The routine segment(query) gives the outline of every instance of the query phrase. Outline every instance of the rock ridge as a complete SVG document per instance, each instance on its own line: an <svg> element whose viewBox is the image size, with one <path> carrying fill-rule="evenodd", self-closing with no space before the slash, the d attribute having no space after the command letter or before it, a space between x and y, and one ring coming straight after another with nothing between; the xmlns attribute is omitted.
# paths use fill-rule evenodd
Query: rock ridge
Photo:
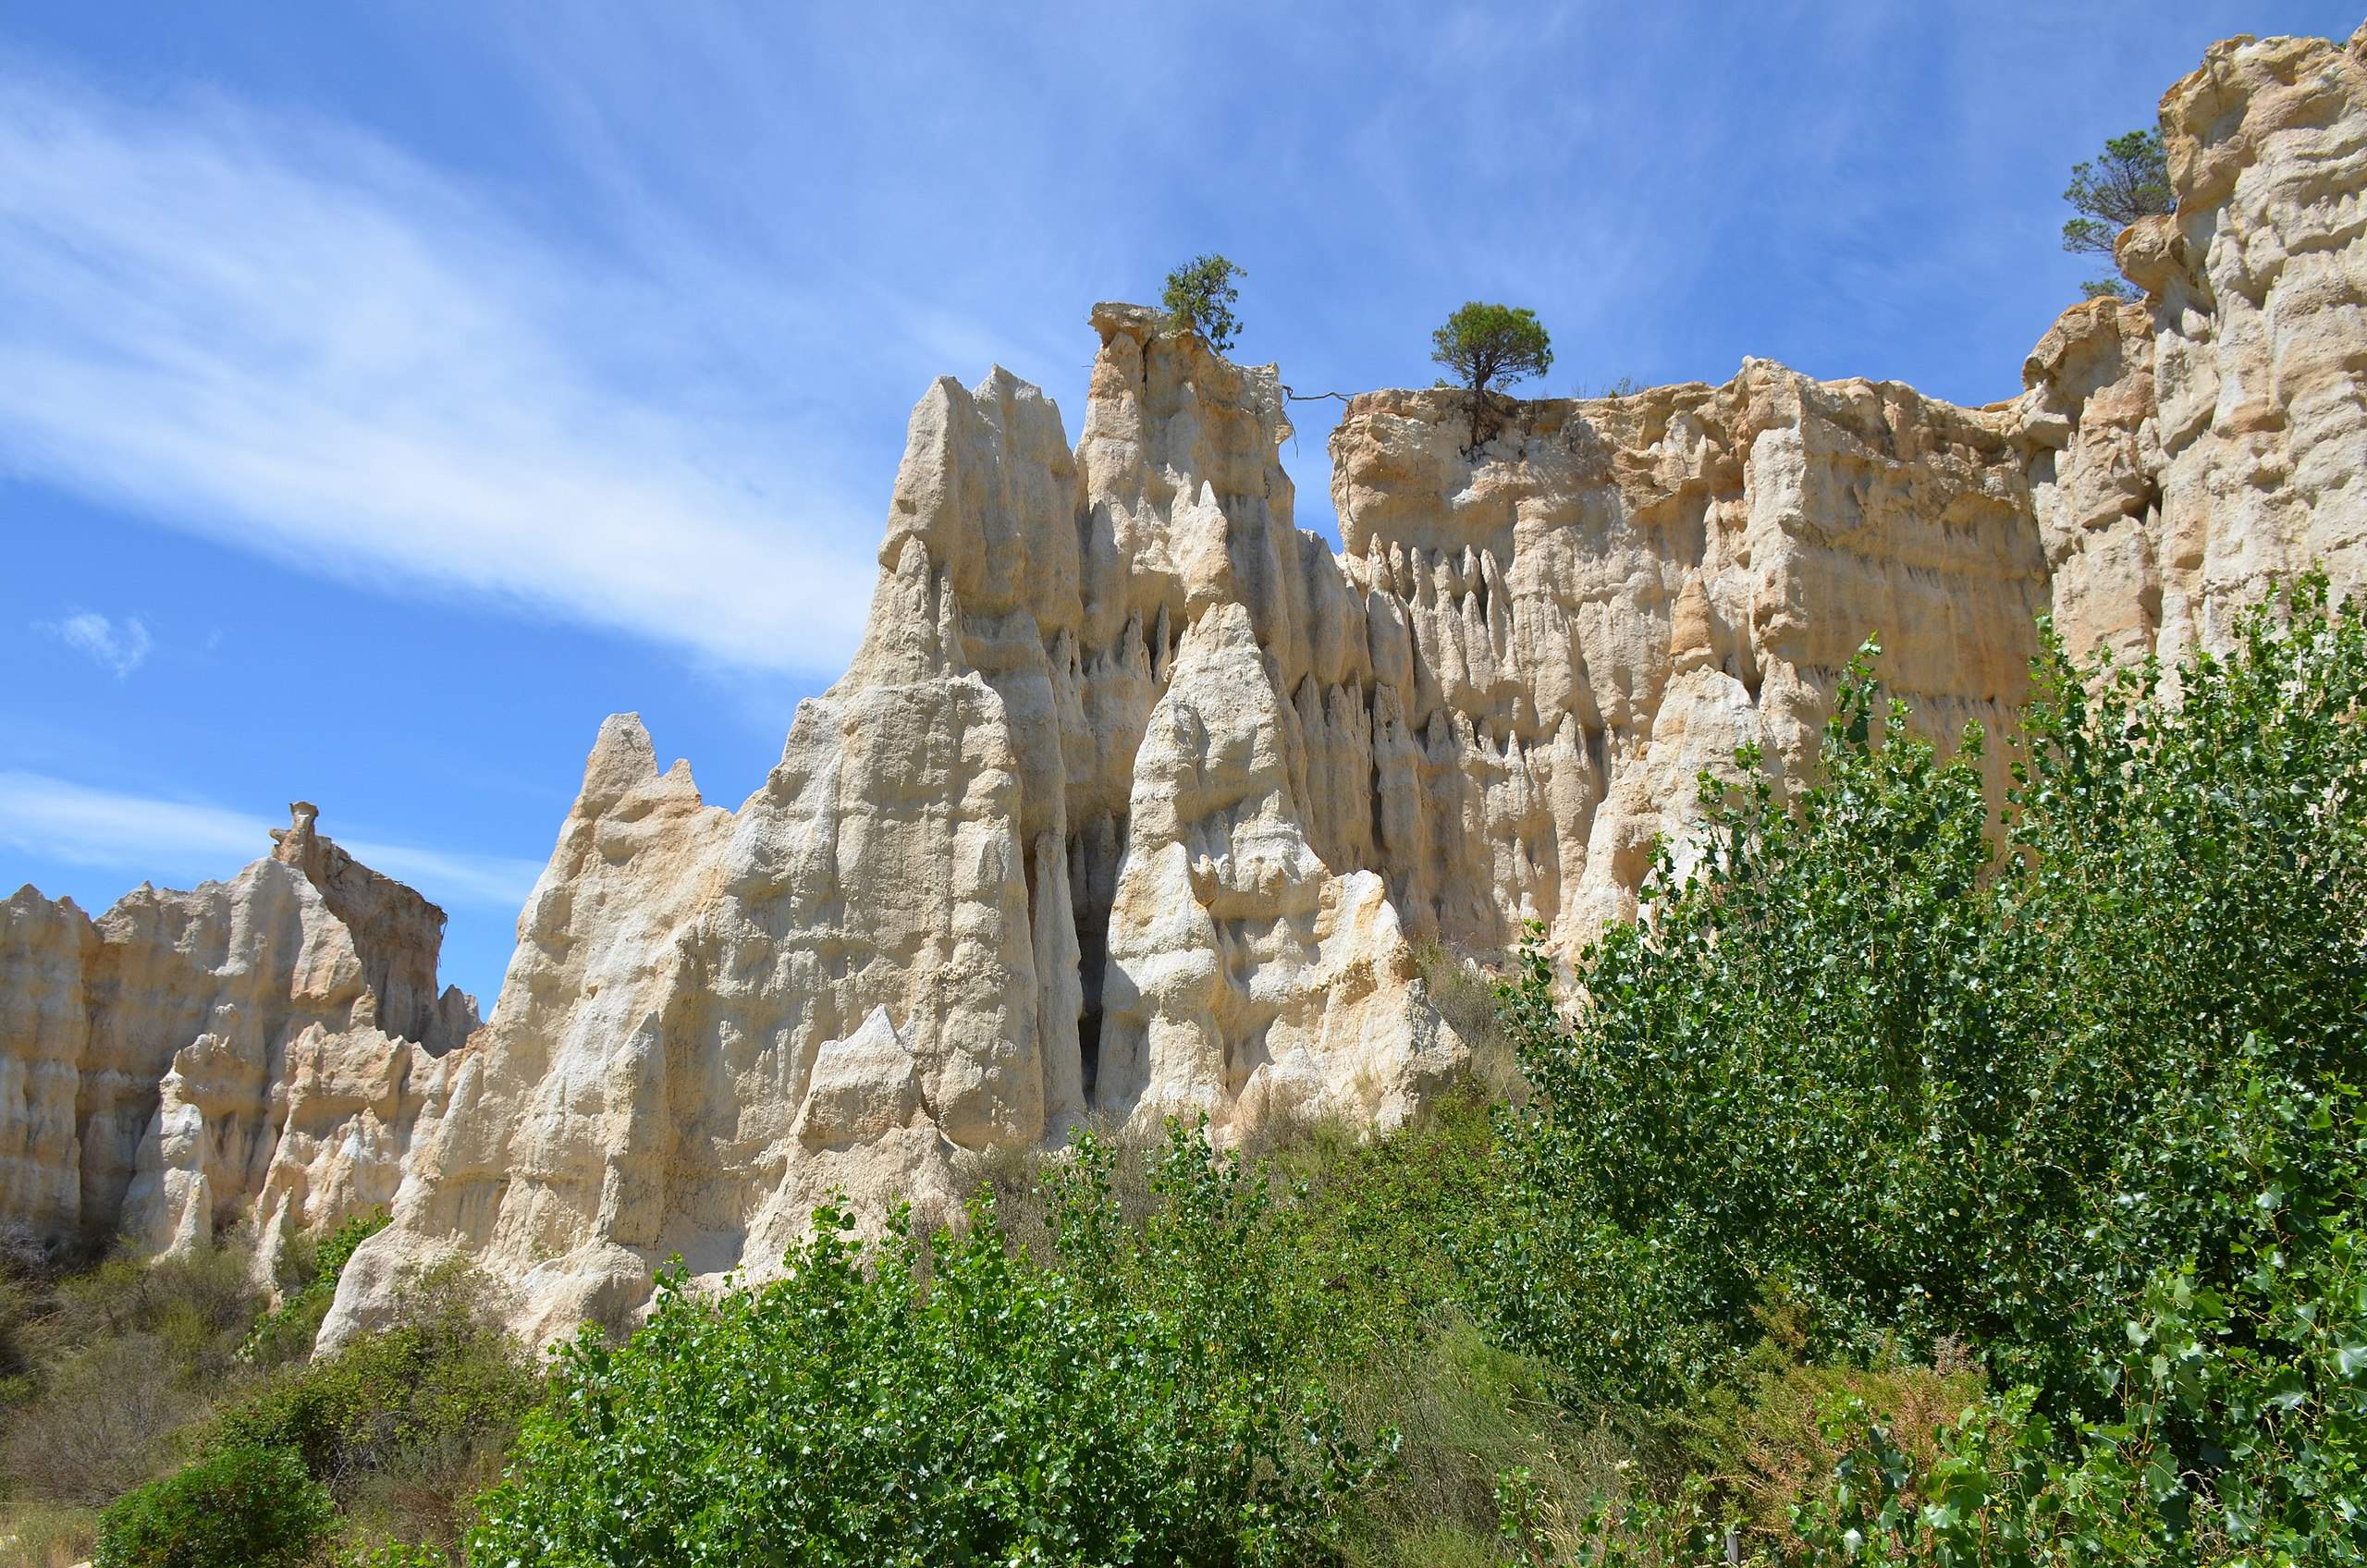
<svg viewBox="0 0 2367 1568"><path fill-rule="evenodd" d="M950 1220L977 1157L1098 1126L1203 1116L1220 1141L1316 1118L1392 1127L1469 1067L1470 1047L1429 1002L1424 952L1501 954L1532 921L1565 956L1637 907L1656 844L1686 845L1699 777L1734 777L1737 747L1756 746L1784 790L1809 778L1839 672L1869 635L1919 727L1946 741L1978 722L1998 796L2042 615L2075 654L2175 659L2226 645L2237 610L2312 565L2348 593L2367 585L2367 29L2350 42L2233 39L2162 100L2176 210L2124 234L2116 260L2146 297L2067 309L2030 352L2015 398L1966 409L1876 379L1816 380L1760 359L1723 381L1524 404L1476 450L1458 394L1390 389L1350 398L1330 444L1340 548L1296 526L1278 369L1231 363L1139 305L1094 305L1097 354L1074 444L1049 398L1005 370L931 384L912 412L863 642L840 680L798 706L775 767L737 810L709 803L631 714L600 727L488 1022L434 979L441 912L319 838L308 804L240 878L183 894L134 893L98 922L26 890L8 902L0 955L0 1213L130 1228L153 1246L182 1246L244 1217L276 1234L390 1196L394 1222L353 1255L322 1343L383 1322L405 1272L457 1254L505 1285L511 1324L537 1340L633 1317L668 1256L704 1279L771 1269L826 1196Z"/></svg>
<svg viewBox="0 0 2367 1568"><path fill-rule="evenodd" d="M638 1310L654 1264L679 1254L698 1275L769 1268L826 1191L952 1217L964 1152L1055 1140L1076 1123L1205 1114L1220 1140L1282 1118L1397 1122L1465 1066L1469 1048L1429 1004L1416 944L1500 953L1533 920L1563 952L1631 916L1656 841L1685 842L1700 774L1732 774L1737 746L1757 744L1784 786L1807 778L1838 673L1868 635L1927 731L2010 734L2045 613L2075 652L2175 657L2224 644L2233 609L2312 562L2349 591L2367 578L2363 201L2367 201L2367 45L2285 39L2222 43L2162 104L2178 208L2126 236L2119 259L2148 299L2074 306L2033 349L2015 399L1960 409L1891 381L1820 381L1756 359L1725 382L1527 404L1477 452L1456 395L1397 389L1352 398L1330 445L1342 549L1299 529L1279 446L1290 429L1277 368L1232 364L1137 305L1094 306L1098 352L1074 446L1049 398L998 366L973 388L941 378L914 409L864 643L842 679L799 708L777 767L736 813L704 803L682 764L664 774L637 719L610 719L533 900L494 1019L452 1074L449 1109L417 1138L390 1228L358 1252L323 1336L331 1344L378 1318L402 1269L456 1251L516 1286L516 1323L538 1336ZM1984 759L2001 795L2009 747Z"/></svg>
<svg viewBox="0 0 2367 1568"><path fill-rule="evenodd" d="M241 1224L254 1228L265 1273L287 1240L394 1197L404 1155L444 1056L477 1025L473 998L434 986L445 913L412 890L365 867L315 828L316 808L297 802L271 852L229 879L178 893L142 884L93 922L69 900L47 900L28 885L0 908L0 1214L50 1241L96 1242L121 1234L145 1252L188 1249Z"/></svg>

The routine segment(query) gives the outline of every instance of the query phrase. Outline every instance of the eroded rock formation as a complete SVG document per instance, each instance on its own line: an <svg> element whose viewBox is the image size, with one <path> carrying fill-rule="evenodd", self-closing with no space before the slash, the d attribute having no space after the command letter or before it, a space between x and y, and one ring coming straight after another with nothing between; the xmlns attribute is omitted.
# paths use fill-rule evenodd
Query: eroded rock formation
<svg viewBox="0 0 2367 1568"><path fill-rule="evenodd" d="M2177 656L2217 646L2274 575L2322 565L2343 591L2367 586L2367 41L2241 40L2220 45L2162 104L2177 210L2124 236L2119 261L2148 298L2068 310L2030 355L2017 398L1964 410L1882 381L1820 382L1756 360L1725 383L1519 405L1478 451L1458 395L1390 390L1351 399L1331 446L1342 550L1295 528L1278 373L1230 364L1136 306L1097 306L1098 356L1076 445L1045 396L998 368L974 389L940 380L914 410L864 643L842 679L798 709L777 767L737 812L711 805L630 715L602 727L486 1027L433 980L437 912L319 839L303 804L270 859L190 894L134 893L98 922L23 891L0 936L0 1210L54 1228L120 1226L162 1247L251 1215L274 1235L393 1194L396 1221L350 1265L324 1342L377 1322L405 1271L457 1251L509 1286L513 1322L538 1339L638 1310L658 1262L763 1273L832 1193L951 1216L966 1152L1057 1139L1079 1121L1205 1113L1220 1138L1285 1117L1392 1124L1464 1067L1466 1047L1429 1005L1416 944L1501 953L1533 919L1563 950L1632 915L1655 840L1685 841L1699 777L1755 744L1785 787L1806 777L1839 670L1870 634L1886 680L1933 733L2010 732L2045 612L2076 653Z"/></svg>
<svg viewBox="0 0 2367 1568"><path fill-rule="evenodd" d="M1052 1139L1079 1120L1205 1112L1220 1137L1274 1117L1339 1114L1386 1126L1458 1069L1465 1047L1428 1006L1412 942L1500 952L1533 919L1564 949L1634 910L1656 836L1683 841L1698 777L1756 743L1783 782L1804 776L1840 669L1868 635L1883 642L1882 675L1933 732L2009 731L2046 611L2076 652L2180 655L2224 642L2231 610L2310 563L2361 587L2367 92L2361 45L2276 39L2220 44L2163 103L2178 211L2130 231L2120 257L2149 300L2071 309L2031 354L2017 399L1962 410L1890 382L1818 382L1755 360L1726 384L1524 404L1478 452L1456 394L1390 391L1353 398L1331 443L1342 552L1294 527L1277 372L1229 364L1135 306L1096 307L1099 349L1075 448L1043 395L999 369L973 390L941 380L914 409L864 646L840 681L801 707L773 775L735 814L704 804L683 764L664 774L637 719L610 719L533 900L493 1022L450 1066L448 1108L423 1121L390 1229L356 1254L324 1342L372 1322L405 1268L456 1249L515 1285L518 1324L541 1336L638 1306L654 1263L679 1253L697 1273L770 1268L826 1193L911 1196L926 1219L951 1212L958 1150Z"/></svg>
<svg viewBox="0 0 2367 1568"><path fill-rule="evenodd" d="M28 886L0 908L0 1214L54 1238L126 1236L151 1252L201 1244L226 1228L254 1222L267 1264L283 1240L395 1195L407 1147L441 1057L476 1025L474 1002L458 991L433 988L445 914L413 891L362 866L313 828L314 807L299 802L272 851L231 879L177 893L142 885L93 922L68 900L48 900Z"/></svg>

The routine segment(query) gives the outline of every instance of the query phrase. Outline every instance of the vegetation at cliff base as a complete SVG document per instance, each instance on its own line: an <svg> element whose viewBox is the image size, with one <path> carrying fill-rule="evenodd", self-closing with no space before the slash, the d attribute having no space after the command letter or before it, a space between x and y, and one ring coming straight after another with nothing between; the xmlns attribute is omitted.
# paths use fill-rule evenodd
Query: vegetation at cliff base
<svg viewBox="0 0 2367 1568"><path fill-rule="evenodd" d="M777 1280L704 1292L669 1271L645 1325L621 1343L587 1329L541 1374L497 1334L464 1275L422 1279L395 1326L318 1361L265 1371L234 1354L260 1304L204 1257L69 1280L13 1319L28 1368L9 1395L11 1521L47 1482L18 1440L58 1390L99 1388L77 1365L123 1366L111 1333L186 1347L166 1381L210 1405L111 1479L104 1562L193 1562L251 1518L255 1558L420 1568L829 1562L1524 1564L2320 1564L2367 1557L2367 622L2312 580L2242 620L2227 658L2083 670L2048 646L2017 734L1936 736L1883 692L1871 645L1841 682L1814 785L1781 792L1750 754L1702 784L1709 815L1688 844L1662 846L1647 913L1565 968L1528 949L1487 1004L1468 967L1434 945L1420 955L1427 986L1500 1069L1385 1138L1329 1127L1220 1154L1196 1126L981 1158L967 1227L926 1238L826 1209ZM141 1292L153 1280L207 1307L182 1325ZM1993 766L2014 779L2004 811L1983 782ZM104 1295L115 1329L66 1302Z"/></svg>
<svg viewBox="0 0 2367 1568"><path fill-rule="evenodd" d="M2062 246L2067 252L2099 254L2111 262L2121 232L2140 217L2171 213L2175 200L2168 176L2165 146L2158 129L2139 129L2108 139L2099 158L2076 164L2063 197L2079 214L2063 225ZM2087 280L2082 287L2084 295L2133 300L2138 296L2133 287L2116 276Z"/></svg>
<svg viewBox="0 0 2367 1568"><path fill-rule="evenodd" d="M388 1538L457 1550L477 1495L496 1480L520 1416L543 1398L544 1379L531 1354L493 1324L480 1280L451 1266L411 1280L398 1305L396 1324L313 1361L310 1338L350 1246L384 1221L365 1214L318 1244L290 1246L281 1271L283 1307L268 1313L250 1250L233 1236L191 1256L143 1263L117 1256L90 1266L19 1244L0 1253L0 1340L10 1351L0 1406L0 1562L61 1568L91 1558L125 1566L314 1561Z"/></svg>
<svg viewBox="0 0 2367 1568"><path fill-rule="evenodd" d="M1220 254L1205 254L1168 274L1162 291L1162 304L1170 330L1199 335L1216 353L1223 354L1231 349L1242 325L1233 308L1239 295L1234 279L1246 276L1245 271Z"/></svg>
<svg viewBox="0 0 2367 1568"><path fill-rule="evenodd" d="M1865 662L1844 681L1819 785L1786 802L1754 778L1711 813L1690 871L1665 857L1645 893L1652 918L1608 935L1566 1012L1538 953L1507 999L1532 1096L1504 1137L1509 1192L1477 1292L1508 1341L1542 1355L1592 1397L1674 1410L1734 1379L1771 1319L1791 1325L1810 1365L1974 1359L1991 1387L1920 1459L1902 1452L1872 1403L1829 1412L1839 1464L1797 1501L1799 1551L1905 1562L2354 1561L2367 1546L2367 1287L2360 1202L2367 1158L2360 1091L2367 1067L2367 629L2312 582L2244 619L2235 656L2187 665L2174 703L2157 668L2077 673L2056 654L2043 661L2003 837L1981 790L1977 731L1945 759L1875 692Z"/></svg>

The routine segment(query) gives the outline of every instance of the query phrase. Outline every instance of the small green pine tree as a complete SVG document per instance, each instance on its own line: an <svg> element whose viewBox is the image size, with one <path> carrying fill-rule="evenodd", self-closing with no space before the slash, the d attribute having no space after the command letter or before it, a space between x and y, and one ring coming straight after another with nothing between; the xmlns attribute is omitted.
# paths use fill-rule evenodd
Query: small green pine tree
<svg viewBox="0 0 2367 1568"><path fill-rule="evenodd" d="M1532 310L1470 300L1454 312L1433 334L1433 361L1449 369L1468 396L1470 407L1470 447L1475 450L1495 433L1490 398L1496 386L1548 373L1553 359L1548 333Z"/></svg>
<svg viewBox="0 0 2367 1568"><path fill-rule="evenodd" d="M2065 222L2061 243L2067 251L2113 256L2117 239L2128 226L2142 216L2168 214L2174 205L2164 145L2157 130L2135 130L2109 139L2100 158L2077 164L2063 197L2081 214ZM2137 291L2119 278L2098 278L2083 283L2083 293L2090 299L2107 296L2133 301Z"/></svg>
<svg viewBox="0 0 2367 1568"><path fill-rule="evenodd" d="M1213 253L1198 256L1191 263L1169 273L1161 300L1171 330L1200 335L1220 355L1229 350L1242 325L1232 308L1239 294L1233 280L1246 276L1245 271L1222 255Z"/></svg>

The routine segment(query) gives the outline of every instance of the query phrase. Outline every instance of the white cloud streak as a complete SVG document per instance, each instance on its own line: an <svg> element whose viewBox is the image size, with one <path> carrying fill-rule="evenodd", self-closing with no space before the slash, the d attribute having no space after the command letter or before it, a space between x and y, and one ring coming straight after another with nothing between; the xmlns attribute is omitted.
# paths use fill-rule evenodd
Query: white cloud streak
<svg viewBox="0 0 2367 1568"><path fill-rule="evenodd" d="M827 673L844 661L868 601L876 525L781 451L790 436L714 410L737 407L707 376L678 294L627 264L546 242L517 219L518 202L497 202L352 131L190 96L136 105L57 81L0 54L0 467L347 582L463 591L674 645L727 667Z"/></svg>
<svg viewBox="0 0 2367 1568"><path fill-rule="evenodd" d="M188 881L227 876L270 851L269 822L219 806L104 790L37 773L0 770L0 845L53 860ZM542 871L541 864L514 857L473 854L350 839L329 835L362 863L411 885L433 901L516 912Z"/></svg>
<svg viewBox="0 0 2367 1568"><path fill-rule="evenodd" d="M91 611L77 611L55 622L34 622L34 630L56 639L92 658L100 668L111 673L120 681L146 660L153 643L142 620L128 617L119 627L105 616Z"/></svg>

